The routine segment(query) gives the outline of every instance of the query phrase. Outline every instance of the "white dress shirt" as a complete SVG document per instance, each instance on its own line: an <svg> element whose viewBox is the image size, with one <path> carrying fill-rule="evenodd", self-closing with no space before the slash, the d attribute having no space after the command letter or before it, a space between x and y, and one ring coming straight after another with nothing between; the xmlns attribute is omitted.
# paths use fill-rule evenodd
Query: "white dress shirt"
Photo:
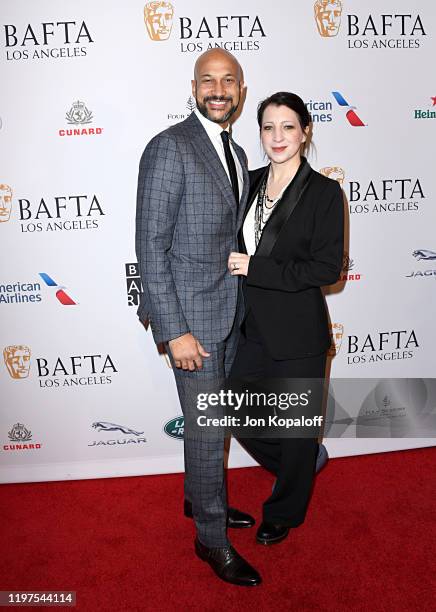
<svg viewBox="0 0 436 612"><path fill-rule="evenodd" d="M202 115L198 109L195 109L195 114L200 121L207 133L216 151L229 179L230 185L231 183L228 167L226 162L223 142L221 136L223 129L218 123L211 121ZM230 147L235 163L238 180L239 194L241 198L243 187L243 174L241 165L230 140ZM225 131L229 132L229 125Z"/></svg>
<svg viewBox="0 0 436 612"><path fill-rule="evenodd" d="M255 214L258 197L258 193L253 201L251 206L245 218L243 226L243 233L244 241L248 255L253 255L257 249L255 239ZM281 198L284 192L293 179L291 179L282 189L273 201L268 203L270 204L268 212L271 214ZM262 224L261 233L262 234L264 228L269 219L268 215L268 219Z"/></svg>

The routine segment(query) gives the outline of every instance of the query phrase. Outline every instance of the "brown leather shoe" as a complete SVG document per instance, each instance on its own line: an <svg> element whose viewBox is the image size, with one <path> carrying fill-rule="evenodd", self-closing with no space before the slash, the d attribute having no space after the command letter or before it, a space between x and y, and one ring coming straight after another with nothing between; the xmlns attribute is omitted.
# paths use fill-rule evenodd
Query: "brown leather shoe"
<svg viewBox="0 0 436 612"><path fill-rule="evenodd" d="M221 548L209 548L205 546L196 538L195 543L195 551L198 557L209 564L212 569L219 578L229 583L241 586L255 586L260 584L262 580L258 572L241 557L231 545Z"/></svg>
<svg viewBox="0 0 436 612"><path fill-rule="evenodd" d="M240 511L234 508L228 507L227 526L230 528L249 528L255 525L255 519L250 515L246 513ZM193 518L192 506L191 502L185 499L184 502L184 515L189 518Z"/></svg>

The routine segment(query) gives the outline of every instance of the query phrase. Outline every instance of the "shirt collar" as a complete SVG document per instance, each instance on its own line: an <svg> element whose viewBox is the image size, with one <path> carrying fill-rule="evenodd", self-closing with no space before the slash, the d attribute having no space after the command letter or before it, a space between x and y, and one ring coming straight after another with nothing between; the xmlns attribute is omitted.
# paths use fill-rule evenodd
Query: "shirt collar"
<svg viewBox="0 0 436 612"><path fill-rule="evenodd" d="M212 121L203 116L197 107L194 112L206 131L210 139L215 139L220 136L223 129L219 124ZM229 132L230 123L224 131Z"/></svg>

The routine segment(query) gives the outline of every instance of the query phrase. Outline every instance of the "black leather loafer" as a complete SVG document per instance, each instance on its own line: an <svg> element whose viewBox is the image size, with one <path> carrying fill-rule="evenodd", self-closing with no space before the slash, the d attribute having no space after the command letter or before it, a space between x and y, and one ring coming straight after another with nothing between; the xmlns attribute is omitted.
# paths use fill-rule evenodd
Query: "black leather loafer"
<svg viewBox="0 0 436 612"><path fill-rule="evenodd" d="M203 545L197 538L195 541L195 551L198 557L209 564L212 569L219 578L229 583L241 586L255 586L261 583L261 577L257 571L237 553L237 551L231 546L220 548L209 548Z"/></svg>
<svg viewBox="0 0 436 612"><path fill-rule="evenodd" d="M278 543L285 539L291 528L283 525L266 522L262 522L257 532L256 537L257 542L265 545L269 545Z"/></svg>
<svg viewBox="0 0 436 612"><path fill-rule="evenodd" d="M230 528L249 528L255 525L255 520L251 515L242 512L234 508L228 507L227 526ZM189 518L193 518L192 506L191 502L185 499L184 502L184 515Z"/></svg>

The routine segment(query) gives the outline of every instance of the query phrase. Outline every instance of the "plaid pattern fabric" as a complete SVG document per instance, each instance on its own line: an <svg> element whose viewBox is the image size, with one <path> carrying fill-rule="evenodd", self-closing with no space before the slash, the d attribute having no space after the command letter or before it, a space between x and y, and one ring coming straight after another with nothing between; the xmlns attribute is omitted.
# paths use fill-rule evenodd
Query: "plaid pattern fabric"
<svg viewBox="0 0 436 612"><path fill-rule="evenodd" d="M245 155L240 147L232 143L244 170L244 190L238 207L226 172L209 138L194 113L185 121L172 127L153 138L147 146L141 158L138 183L136 229L136 249L143 289L138 315L143 321L148 317L155 342L164 342L190 331L203 343L218 343L229 335L236 311L238 279L227 272L227 260L230 252L238 250L237 234L248 193L248 178Z"/></svg>
<svg viewBox="0 0 436 612"><path fill-rule="evenodd" d="M191 372L175 368L169 348L168 353L172 363L182 410L185 417L184 442L185 468L185 497L192 502L194 518L199 539L206 547L222 547L228 544L226 531L227 505L224 466L224 443L225 433L223 428L205 428L196 426L196 420L199 415L220 416L220 407L212 414L209 408L204 414L197 409L197 397L199 393L209 393L218 391L229 374L236 352L239 335L239 327L242 316L242 310L239 306L231 333L225 341L206 348L211 355L203 360L203 370Z"/></svg>
<svg viewBox="0 0 436 612"><path fill-rule="evenodd" d="M196 398L198 392L218 388L228 373L235 354L241 318L241 296L238 276L232 277L226 268L229 252L238 250L237 237L248 195L249 183L246 158L242 149L232 142L244 173L244 186L239 206L235 199L229 179L216 151L194 112L184 121L159 134L149 142L141 158L138 183L136 229L136 249L143 290L138 314L141 320L149 319L155 343L166 342L190 331L212 355L205 359L203 369L195 372L186 372L173 367L181 405L185 418L185 491L193 506L193 512L200 542L209 547L227 546L226 525L227 509L224 476L224 430L202 431L190 425L198 413Z"/></svg>

